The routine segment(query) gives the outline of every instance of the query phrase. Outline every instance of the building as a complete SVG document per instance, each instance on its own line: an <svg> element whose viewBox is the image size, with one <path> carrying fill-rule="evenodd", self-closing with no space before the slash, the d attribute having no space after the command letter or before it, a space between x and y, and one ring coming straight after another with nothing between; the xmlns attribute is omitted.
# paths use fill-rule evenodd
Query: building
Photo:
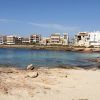
<svg viewBox="0 0 100 100"><path fill-rule="evenodd" d="M63 36L61 37L62 41L62 45L69 45L69 38L67 33L63 33Z"/></svg>
<svg viewBox="0 0 100 100"><path fill-rule="evenodd" d="M56 45L54 44L59 45L68 45L68 34L66 33L64 33L62 37L60 34L61 33L53 33L55 34L51 34L50 39L50 44L52 45Z"/></svg>
<svg viewBox="0 0 100 100"><path fill-rule="evenodd" d="M0 36L0 44L3 44L3 36Z"/></svg>
<svg viewBox="0 0 100 100"><path fill-rule="evenodd" d="M60 40L60 33L53 33L55 34L51 34L50 39L50 44L52 45L56 44L57 45L61 45L62 44Z"/></svg>
<svg viewBox="0 0 100 100"><path fill-rule="evenodd" d="M47 45L47 38L46 37L42 37L39 44L42 45Z"/></svg>
<svg viewBox="0 0 100 100"><path fill-rule="evenodd" d="M18 39L16 36L10 35L8 36L6 36L6 44L16 44Z"/></svg>
<svg viewBox="0 0 100 100"><path fill-rule="evenodd" d="M22 43L22 37L18 37L16 43L17 44L21 45Z"/></svg>
<svg viewBox="0 0 100 100"><path fill-rule="evenodd" d="M53 33L53 35L52 33L50 37L41 37L41 35L37 35L37 34L30 35L29 39L28 37L22 37L24 38L12 35L4 36L0 36L0 44L9 44L13 45L17 44L15 45L26 44L33 44L48 45L68 45L68 34L67 33L63 33L63 35L60 35L60 33Z"/></svg>
<svg viewBox="0 0 100 100"><path fill-rule="evenodd" d="M6 42L6 36L0 36L0 44L5 44Z"/></svg>
<svg viewBox="0 0 100 100"><path fill-rule="evenodd" d="M75 40L74 45L77 46L84 46L88 47L89 46L90 36L88 32L80 32L76 35L75 36Z"/></svg>
<svg viewBox="0 0 100 100"><path fill-rule="evenodd" d="M100 31L95 31L97 32L91 32L89 33L90 37L90 45L96 47L100 47Z"/></svg>
<svg viewBox="0 0 100 100"><path fill-rule="evenodd" d="M77 46L81 46L90 47L88 46L100 47L100 32L98 31L94 32L80 32L76 35L75 36L75 40L74 45Z"/></svg>
<svg viewBox="0 0 100 100"><path fill-rule="evenodd" d="M22 40L22 44L30 44L30 39L25 37L23 37Z"/></svg>
<svg viewBox="0 0 100 100"><path fill-rule="evenodd" d="M30 36L30 42L31 44L38 43L41 41L41 35L34 34Z"/></svg>

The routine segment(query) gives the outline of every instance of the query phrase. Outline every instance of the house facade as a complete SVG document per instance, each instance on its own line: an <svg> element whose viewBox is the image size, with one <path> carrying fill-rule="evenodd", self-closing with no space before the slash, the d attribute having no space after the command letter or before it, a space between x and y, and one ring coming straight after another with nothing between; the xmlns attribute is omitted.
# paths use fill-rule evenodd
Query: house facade
<svg viewBox="0 0 100 100"><path fill-rule="evenodd" d="M3 44L7 43L6 42L6 36L0 36L0 45Z"/></svg>
<svg viewBox="0 0 100 100"><path fill-rule="evenodd" d="M76 35L75 36L75 40L74 45L77 46L83 46L87 47L91 46L100 47L100 32L98 31L94 32L80 32Z"/></svg>
<svg viewBox="0 0 100 100"><path fill-rule="evenodd" d="M63 36L61 37L62 41L62 45L69 45L69 38L67 33L63 33Z"/></svg>
<svg viewBox="0 0 100 100"><path fill-rule="evenodd" d="M90 37L90 45L97 47L100 47L100 31L95 31L97 32L91 32L89 33Z"/></svg>
<svg viewBox="0 0 100 100"><path fill-rule="evenodd" d="M90 36L88 32L79 32L76 36L75 34L75 38L74 41L75 39L74 45L77 46L84 46L88 47L90 44L89 45L90 37Z"/></svg>
<svg viewBox="0 0 100 100"><path fill-rule="evenodd" d="M60 35L60 33L53 33L55 34L51 34L50 39L50 44L52 45L56 44L57 45L68 45L68 34L67 33L63 33L63 36Z"/></svg>
<svg viewBox="0 0 100 100"><path fill-rule="evenodd" d="M6 44L12 44L12 45L17 43L17 39L19 39L15 36L11 35L7 36L6 37Z"/></svg>
<svg viewBox="0 0 100 100"><path fill-rule="evenodd" d="M50 44L60 44L61 45L62 44L60 40L60 33L53 33L55 34L51 34L50 39Z"/></svg>
<svg viewBox="0 0 100 100"><path fill-rule="evenodd" d="M47 38L46 37L42 37L40 41L40 45L47 45Z"/></svg>
<svg viewBox="0 0 100 100"><path fill-rule="evenodd" d="M41 40L41 35L34 34L30 36L30 41L31 45L33 43L39 43Z"/></svg>
<svg viewBox="0 0 100 100"><path fill-rule="evenodd" d="M3 36L0 36L0 44L3 44Z"/></svg>

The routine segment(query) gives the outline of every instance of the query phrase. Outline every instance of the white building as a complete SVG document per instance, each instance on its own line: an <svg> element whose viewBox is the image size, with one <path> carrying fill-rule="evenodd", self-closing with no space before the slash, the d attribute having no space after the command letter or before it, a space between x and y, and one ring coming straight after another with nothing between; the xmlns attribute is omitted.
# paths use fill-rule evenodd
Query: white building
<svg viewBox="0 0 100 100"><path fill-rule="evenodd" d="M17 42L17 37L12 35L8 35L10 36L6 36L6 44L16 44Z"/></svg>
<svg viewBox="0 0 100 100"><path fill-rule="evenodd" d="M60 35L60 33L53 33L55 34L51 34L50 39L50 44L53 45L51 44L55 45L53 44L60 45L68 45L68 34L67 33L63 33L63 36Z"/></svg>
<svg viewBox="0 0 100 100"><path fill-rule="evenodd" d="M52 45L57 44L62 44L60 40L60 33L53 33L52 35L51 33L50 40L50 44L54 44Z"/></svg>
<svg viewBox="0 0 100 100"><path fill-rule="evenodd" d="M75 41L74 45L77 46L84 46L88 47L89 45L89 43L90 37L88 32L80 32L76 35L75 36Z"/></svg>
<svg viewBox="0 0 100 100"><path fill-rule="evenodd" d="M69 38L67 33L63 33L63 36L61 37L62 41L62 45L69 45Z"/></svg>
<svg viewBox="0 0 100 100"><path fill-rule="evenodd" d="M76 35L75 36L75 41L74 45L77 46L83 46L87 47L91 46L100 47L100 32L98 31L94 32L80 32Z"/></svg>
<svg viewBox="0 0 100 100"><path fill-rule="evenodd" d="M91 32L89 33L90 37L90 45L97 47L100 47L100 31L95 31L97 32Z"/></svg>

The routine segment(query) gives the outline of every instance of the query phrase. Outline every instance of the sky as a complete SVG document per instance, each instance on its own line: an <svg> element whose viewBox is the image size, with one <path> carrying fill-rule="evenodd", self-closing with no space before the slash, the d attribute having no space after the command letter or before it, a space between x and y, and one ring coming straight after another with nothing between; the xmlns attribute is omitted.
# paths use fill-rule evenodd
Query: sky
<svg viewBox="0 0 100 100"><path fill-rule="evenodd" d="M69 33L70 36L74 36L76 34L81 31L100 31L100 0L0 0L0 34L5 35L9 35L11 34L16 35L27 36L35 33L40 34L43 36L48 36L52 33L56 33L54 32L61 33Z"/></svg>

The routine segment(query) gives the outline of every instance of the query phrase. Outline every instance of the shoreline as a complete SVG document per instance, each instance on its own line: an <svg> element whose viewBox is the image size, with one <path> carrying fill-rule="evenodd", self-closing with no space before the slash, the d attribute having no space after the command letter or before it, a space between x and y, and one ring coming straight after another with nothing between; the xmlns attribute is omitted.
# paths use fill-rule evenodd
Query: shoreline
<svg viewBox="0 0 100 100"><path fill-rule="evenodd" d="M59 51L69 51L76 52L87 53L96 52L100 52L100 48L97 48L93 49L95 48L91 48L77 47L63 46L48 46L34 45L0 45L0 48L20 48L27 49L40 50L46 50Z"/></svg>
<svg viewBox="0 0 100 100"><path fill-rule="evenodd" d="M86 65L82 66L84 65L75 66L69 65L64 66L66 65L51 66L39 66L33 65L35 69L42 69L40 68L49 69L56 69L54 68L63 69L77 69L90 70L100 70L100 63L99 65L100 61L100 57L99 59L91 59L88 61L92 61L98 63L94 66L90 65L92 66L88 65L84 66ZM19 66L21 67L15 65L7 64L9 65L5 64L0 64L0 68L13 68L21 70L26 70L28 65L27 65L23 67Z"/></svg>
<svg viewBox="0 0 100 100"><path fill-rule="evenodd" d="M76 69L72 69L56 68L50 69L46 68L42 68L31 70L22 70L14 68L1 68L0 66L0 99L3 100L26 100L24 99L31 100L67 100L99 100L100 98L100 76L100 70L92 70ZM27 77L27 75L30 75L35 72L38 72L38 76L35 78ZM97 91L96 93L94 92Z"/></svg>

